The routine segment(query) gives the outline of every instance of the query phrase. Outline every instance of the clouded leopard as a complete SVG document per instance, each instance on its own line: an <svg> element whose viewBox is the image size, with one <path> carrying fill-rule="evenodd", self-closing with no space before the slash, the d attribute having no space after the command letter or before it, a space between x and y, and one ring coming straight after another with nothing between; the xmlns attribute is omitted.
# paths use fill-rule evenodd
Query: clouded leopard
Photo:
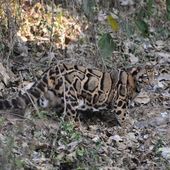
<svg viewBox="0 0 170 170"><path fill-rule="evenodd" d="M128 102L133 99L143 86L148 85L152 85L154 78L155 70L153 66L138 67L134 68L124 69L114 69L109 72L102 72L96 69L92 69L81 66L75 65L66 64L62 63L54 66L49 69L44 73L39 81L35 82L33 86L23 94L19 93L17 97L9 100L0 100L0 110L15 109L24 109L33 102L40 107L44 108L51 107L55 107L61 112L66 111L68 117L76 118L78 111L84 111L88 110L94 112L99 112L103 110L110 110L114 114L120 125L124 122L127 112Z"/></svg>

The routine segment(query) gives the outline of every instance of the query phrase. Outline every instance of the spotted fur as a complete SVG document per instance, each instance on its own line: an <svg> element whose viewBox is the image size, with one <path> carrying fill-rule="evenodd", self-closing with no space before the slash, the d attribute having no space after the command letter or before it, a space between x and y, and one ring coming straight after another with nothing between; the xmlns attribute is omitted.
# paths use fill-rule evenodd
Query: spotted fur
<svg viewBox="0 0 170 170"><path fill-rule="evenodd" d="M0 110L13 109L17 108L20 109L24 109L33 102L39 106L44 108L51 107L56 107L58 111L62 112L66 109L67 116L72 116L70 117L76 118L78 111L84 111L89 110L95 112L110 109L115 115L117 119L120 124L124 121L127 113L128 102L133 99L140 90L140 84L150 84L154 81L153 66L131 68L124 70L118 69L114 69L110 72L102 72L98 70L94 69L86 68L82 66L65 64L59 64L53 67L52 67L43 74L41 79L37 82L24 94L20 94L15 98L8 100L0 100Z"/></svg>

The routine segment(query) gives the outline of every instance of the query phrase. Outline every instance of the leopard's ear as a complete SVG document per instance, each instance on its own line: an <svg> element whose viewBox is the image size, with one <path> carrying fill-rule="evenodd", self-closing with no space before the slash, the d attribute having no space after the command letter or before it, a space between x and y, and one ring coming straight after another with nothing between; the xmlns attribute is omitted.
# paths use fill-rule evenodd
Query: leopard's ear
<svg viewBox="0 0 170 170"><path fill-rule="evenodd" d="M151 64L151 65L146 64L148 65L144 65L146 66L144 68L147 70L152 69L156 66Z"/></svg>
<svg viewBox="0 0 170 170"><path fill-rule="evenodd" d="M133 76L136 76L144 69L140 66L136 66L138 67L131 67L126 70Z"/></svg>
<svg viewBox="0 0 170 170"><path fill-rule="evenodd" d="M148 69L157 69L158 70L160 66L160 64L158 63L154 64L149 64L145 65L145 67L143 68Z"/></svg>

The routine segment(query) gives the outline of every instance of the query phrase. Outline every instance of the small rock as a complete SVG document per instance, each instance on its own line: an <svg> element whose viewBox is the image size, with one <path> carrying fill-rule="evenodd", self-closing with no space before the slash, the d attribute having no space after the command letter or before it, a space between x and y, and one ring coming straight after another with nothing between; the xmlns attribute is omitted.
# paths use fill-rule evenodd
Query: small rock
<svg viewBox="0 0 170 170"><path fill-rule="evenodd" d="M166 147L161 147L163 148L159 148L159 150L161 153L162 157L166 159L166 160L170 160L170 148Z"/></svg>
<svg viewBox="0 0 170 170"><path fill-rule="evenodd" d="M127 135L127 138L134 142L136 142L136 137L134 133L133 132L129 132Z"/></svg>
<svg viewBox="0 0 170 170"><path fill-rule="evenodd" d="M101 137L96 136L96 137L91 140L94 142L99 142L100 138Z"/></svg>
<svg viewBox="0 0 170 170"><path fill-rule="evenodd" d="M132 54L130 54L130 58L129 58L131 63L134 64L136 64L138 61L138 57L136 57Z"/></svg>
<svg viewBox="0 0 170 170"><path fill-rule="evenodd" d="M166 112L162 112L160 113L162 117L167 117L168 113Z"/></svg>
<svg viewBox="0 0 170 170"><path fill-rule="evenodd" d="M118 142L123 141L121 137L118 135L113 135L115 136L111 136L110 138L115 141Z"/></svg>

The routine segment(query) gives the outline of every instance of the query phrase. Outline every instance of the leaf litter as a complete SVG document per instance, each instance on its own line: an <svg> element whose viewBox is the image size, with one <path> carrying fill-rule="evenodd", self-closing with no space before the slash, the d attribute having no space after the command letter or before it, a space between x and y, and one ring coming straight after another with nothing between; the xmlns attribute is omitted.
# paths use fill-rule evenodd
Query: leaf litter
<svg viewBox="0 0 170 170"><path fill-rule="evenodd" d="M130 66L141 62L148 63L159 63L161 70L153 91L147 90L142 91L134 100L131 105L129 111L129 117L130 123L121 128L112 125L108 125L104 120L110 119L106 112L102 119L97 116L93 118L82 120L81 125L78 126L69 122L62 122L54 111L41 112L38 114L34 111L28 110L29 117L16 117L9 115L0 117L0 166L5 169L13 169L14 166L20 169L52 170L55 169L104 169L108 170L141 169L168 169L170 165L169 151L170 147L170 77L170 57L167 48L168 40L157 40L154 44L149 42L147 38L144 40L139 37L134 38L132 41L121 39L120 47L126 47L117 52L118 46L114 48L110 47L113 51L113 55L110 59L106 58L100 61L97 55L95 44L86 40L91 36L88 32L91 28L87 26L87 19L82 23L78 20L74 30L73 32L67 33L67 29L74 25L75 19L71 18L68 14L60 16L61 8L56 11L58 17L56 22L65 23L61 25L61 29L55 30L54 38L57 43L53 47L53 52L50 52L49 33L47 25L52 21L47 19L47 23L42 23L43 18L40 12L44 10L39 2L32 10L29 5L25 4L25 12L23 16L28 25L18 31L18 39L14 48L14 54L10 61L15 75L19 80L19 85L22 89L25 82L26 86L23 88L29 88L32 82L36 81L35 77L39 77L45 69L46 71L48 65L65 61L75 63L93 68L95 67L103 69L100 65L112 62L119 67ZM101 10L98 16L98 24L102 23L105 29L110 29L103 24L107 24L107 13ZM1 63L0 71L5 71L1 79L7 84L11 76ZM2 85L3 94L11 95L15 90L16 94L18 85L14 84L7 90ZM124 6L134 6L134 1L119 1ZM153 56L154 60L145 61L144 55ZM119 26L116 20L116 30ZM81 41L77 42L79 34ZM4 57L2 63L7 63ZM14 164L10 160L16 160ZM101 37L96 34L96 38ZM66 46L67 51L63 50ZM45 10L53 10L49 8ZM61 34L63 37L57 36ZM87 27L87 30L82 29ZM158 61L155 60L158 56ZM22 73L19 76L18 72ZM82 32L87 31L87 33Z"/></svg>

